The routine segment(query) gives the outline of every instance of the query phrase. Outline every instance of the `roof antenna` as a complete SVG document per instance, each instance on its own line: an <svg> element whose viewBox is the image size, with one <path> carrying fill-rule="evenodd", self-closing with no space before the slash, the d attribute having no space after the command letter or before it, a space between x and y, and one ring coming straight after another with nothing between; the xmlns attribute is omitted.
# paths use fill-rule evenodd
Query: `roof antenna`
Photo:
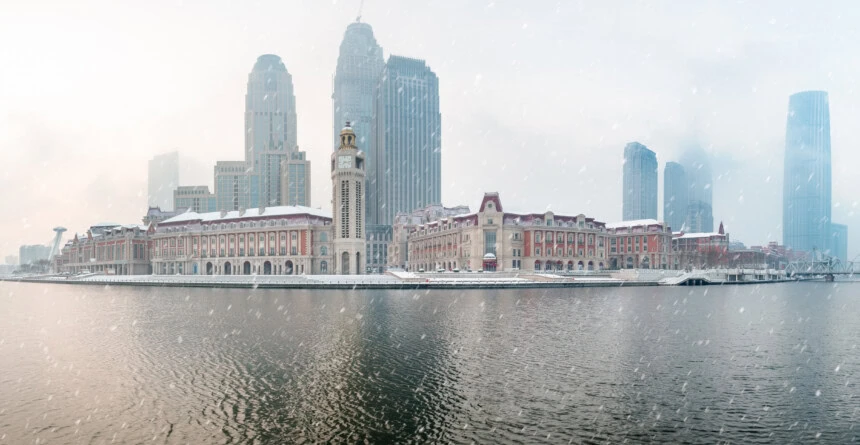
<svg viewBox="0 0 860 445"><path fill-rule="evenodd" d="M360 2L360 6L358 12L358 14L356 20L357 23L360 22L361 16L361 14L363 7L364 0L361 0Z"/></svg>

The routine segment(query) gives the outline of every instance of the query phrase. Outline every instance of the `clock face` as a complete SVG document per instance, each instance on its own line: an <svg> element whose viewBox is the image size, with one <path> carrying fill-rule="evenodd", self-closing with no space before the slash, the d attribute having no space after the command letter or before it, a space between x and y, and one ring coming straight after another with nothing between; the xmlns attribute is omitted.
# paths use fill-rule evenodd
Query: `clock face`
<svg viewBox="0 0 860 445"><path fill-rule="evenodd" d="M351 168L352 166L352 157L350 156L339 156L338 159L338 168Z"/></svg>

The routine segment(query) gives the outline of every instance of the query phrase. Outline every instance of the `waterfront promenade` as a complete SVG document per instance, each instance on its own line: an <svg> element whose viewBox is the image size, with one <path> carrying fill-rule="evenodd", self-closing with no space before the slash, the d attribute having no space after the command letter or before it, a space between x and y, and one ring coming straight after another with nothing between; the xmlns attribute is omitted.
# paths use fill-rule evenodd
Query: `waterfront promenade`
<svg viewBox="0 0 860 445"><path fill-rule="evenodd" d="M89 274L73 276L55 275L20 277L6 277L6 281L14 281L84 285L226 288L321 289L469 289L492 288L502 289L521 288L570 288L593 287L705 285L744 284L759 284L791 281L779 270L713 269L692 271L650 270L593 271L568 274L540 273L535 272L457 273L417 273L394 271L379 275L136 275L117 275Z"/></svg>

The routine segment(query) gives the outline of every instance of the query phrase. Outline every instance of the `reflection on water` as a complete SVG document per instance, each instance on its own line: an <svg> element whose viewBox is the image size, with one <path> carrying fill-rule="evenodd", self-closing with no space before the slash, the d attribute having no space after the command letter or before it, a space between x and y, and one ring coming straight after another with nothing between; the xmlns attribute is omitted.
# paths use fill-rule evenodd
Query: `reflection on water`
<svg viewBox="0 0 860 445"><path fill-rule="evenodd" d="M456 443L609 442L856 442L855 425L860 417L854 380L860 366L860 306L857 285L813 283L737 287L441 291L314 291L117 288L3 283L0 287L0 443L177 443L452 442Z"/></svg>

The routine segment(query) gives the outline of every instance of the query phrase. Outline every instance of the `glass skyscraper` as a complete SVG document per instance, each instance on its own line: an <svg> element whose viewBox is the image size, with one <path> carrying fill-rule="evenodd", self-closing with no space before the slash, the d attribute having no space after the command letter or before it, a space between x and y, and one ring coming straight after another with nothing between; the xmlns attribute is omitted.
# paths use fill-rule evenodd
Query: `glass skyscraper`
<svg viewBox="0 0 860 445"><path fill-rule="evenodd" d="M790 96L787 120L784 166L783 215L783 241L784 245L797 251L826 251L830 248L831 228L831 151L829 105L828 94L823 91L805 91Z"/></svg>
<svg viewBox="0 0 860 445"><path fill-rule="evenodd" d="M626 145L624 151L623 184L623 220L657 219L658 183L658 167L656 154L645 146L637 142L631 142Z"/></svg>
<svg viewBox="0 0 860 445"><path fill-rule="evenodd" d="M333 149L337 150L341 131L347 121L351 121L351 126L356 135L356 145L366 152L369 163L371 156L370 136L372 121L374 92L384 65L383 53L374 36L371 26L365 23L357 22L348 25L340 47L333 87Z"/></svg>
<svg viewBox="0 0 860 445"><path fill-rule="evenodd" d="M391 225L397 212L407 212L441 202L441 121L438 78L423 60L394 56L390 56L384 68L375 92L372 130L373 136L368 161L368 224Z"/></svg>
<svg viewBox="0 0 860 445"><path fill-rule="evenodd" d="M688 207L688 183L684 168L681 164L674 162L667 162L664 169L664 184L663 219L671 228L675 232L681 231L685 223Z"/></svg>
<svg viewBox="0 0 860 445"><path fill-rule="evenodd" d="M174 210L173 205L173 192L179 185L179 156L177 151L156 156L148 162L148 205L151 207L158 207L164 211L169 211Z"/></svg>
<svg viewBox="0 0 860 445"><path fill-rule="evenodd" d="M282 164L297 147L297 125L296 106L292 78L281 59L275 55L267 54L259 57L250 74L247 87L245 115L245 158L251 175L255 176L259 187L259 199L254 199L249 203L251 207L263 206L290 205L281 195Z"/></svg>
<svg viewBox="0 0 860 445"><path fill-rule="evenodd" d="M689 147L684 151L680 161L684 168L688 184L687 194L688 199L685 224L688 233L714 233L713 212L713 189L712 185L713 179L710 164L707 153L697 144Z"/></svg>

